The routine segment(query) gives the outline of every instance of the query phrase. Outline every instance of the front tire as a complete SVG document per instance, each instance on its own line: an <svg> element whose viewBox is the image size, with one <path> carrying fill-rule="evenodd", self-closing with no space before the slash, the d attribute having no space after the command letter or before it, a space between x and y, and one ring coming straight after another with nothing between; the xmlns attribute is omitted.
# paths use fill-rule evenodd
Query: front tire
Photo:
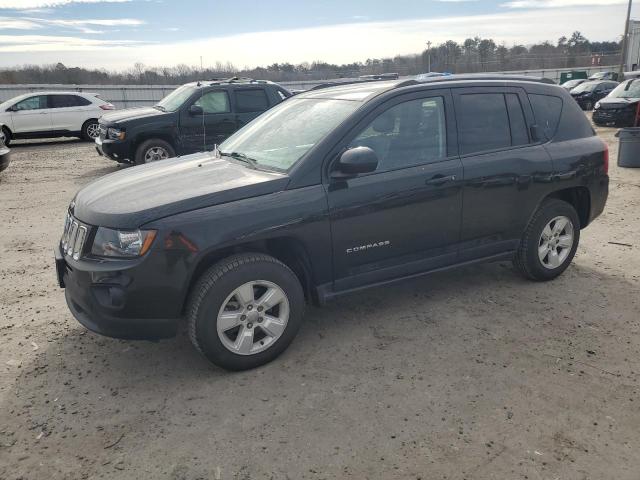
<svg viewBox="0 0 640 480"><path fill-rule="evenodd" d="M189 336L194 346L211 362L228 370L241 370L250 369L268 363L282 353L292 341L301 325L305 303L303 290L295 274L283 263L268 255L257 253L232 255L209 268L200 278L191 292L187 310L187 319Z"/></svg>
<svg viewBox="0 0 640 480"><path fill-rule="evenodd" d="M11 135L9 131L6 127L3 126L0 131L0 137L2 140L5 146L9 146L11 142Z"/></svg>
<svg viewBox="0 0 640 480"><path fill-rule="evenodd" d="M580 236L580 221L578 215L573 206L566 202L558 199L548 199L543 202L534 215L529 224L514 258L514 267L527 278L537 281L545 281L554 279L564 272L571 262L577 249Z"/></svg>
<svg viewBox="0 0 640 480"><path fill-rule="evenodd" d="M150 139L141 143L136 150L135 159L135 164L143 164L175 157L175 150L169 143L161 139Z"/></svg>

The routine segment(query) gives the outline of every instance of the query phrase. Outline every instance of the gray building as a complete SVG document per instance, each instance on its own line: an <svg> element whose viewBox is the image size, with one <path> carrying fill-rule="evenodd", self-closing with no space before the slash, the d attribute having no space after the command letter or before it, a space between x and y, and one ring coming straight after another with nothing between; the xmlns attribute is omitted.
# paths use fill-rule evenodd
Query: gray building
<svg viewBox="0 0 640 480"><path fill-rule="evenodd" d="M640 70L640 20L630 20L629 29L628 48L624 67L624 71L629 71Z"/></svg>

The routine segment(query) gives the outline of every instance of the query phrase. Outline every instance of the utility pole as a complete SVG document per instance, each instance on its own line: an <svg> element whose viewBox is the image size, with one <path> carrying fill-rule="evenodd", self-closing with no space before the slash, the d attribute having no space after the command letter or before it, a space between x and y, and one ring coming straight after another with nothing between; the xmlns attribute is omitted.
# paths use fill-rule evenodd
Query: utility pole
<svg viewBox="0 0 640 480"><path fill-rule="evenodd" d="M632 0L628 0L628 6L625 25L624 34L622 41L622 47L621 60L619 72L620 79L621 81L627 59L628 43L629 29L631 9L632 5Z"/></svg>
<svg viewBox="0 0 640 480"><path fill-rule="evenodd" d="M431 48L432 42L428 40L426 44L428 48L427 53L428 51L428 73L432 72L431 71ZM629 0L630 2L632 1L630 0Z"/></svg>

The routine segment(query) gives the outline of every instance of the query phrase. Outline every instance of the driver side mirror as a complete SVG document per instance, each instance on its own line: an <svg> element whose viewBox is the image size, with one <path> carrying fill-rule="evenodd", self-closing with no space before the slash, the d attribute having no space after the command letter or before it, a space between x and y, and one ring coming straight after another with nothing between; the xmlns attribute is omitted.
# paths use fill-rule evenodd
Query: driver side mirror
<svg viewBox="0 0 640 480"><path fill-rule="evenodd" d="M378 164L378 158L375 152L370 147L360 146L345 151L341 155L335 165L331 174L332 178L349 178L361 174L374 172L377 168Z"/></svg>
<svg viewBox="0 0 640 480"><path fill-rule="evenodd" d="M203 109L201 106L193 104L193 105L190 106L188 110L189 114L193 116L203 115L204 113Z"/></svg>

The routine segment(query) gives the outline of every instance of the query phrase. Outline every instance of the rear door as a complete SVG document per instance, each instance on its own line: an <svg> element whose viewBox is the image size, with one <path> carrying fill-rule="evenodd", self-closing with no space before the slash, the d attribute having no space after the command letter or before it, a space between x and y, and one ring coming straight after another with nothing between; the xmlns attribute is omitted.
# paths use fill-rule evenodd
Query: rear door
<svg viewBox="0 0 640 480"><path fill-rule="evenodd" d="M458 129L459 150L464 170L465 181L463 193L463 203L460 260L464 261L499 254L517 247L524 228L550 180L552 173L552 163L542 144L532 139L529 126L533 124L533 117L527 96L521 88L483 87L453 89Z"/></svg>
<svg viewBox="0 0 640 480"><path fill-rule="evenodd" d="M14 133L20 134L25 133L47 133L51 131L51 115L47 103L47 95L35 95L19 101L15 104L11 113Z"/></svg>
<svg viewBox="0 0 640 480"><path fill-rule="evenodd" d="M245 125L255 118L263 112L270 108L270 103L268 99L267 94L264 88L253 87L255 88L238 88L234 89L235 109L239 128Z"/></svg>
<svg viewBox="0 0 640 480"><path fill-rule="evenodd" d="M51 113L51 118L52 130L64 132L66 131L73 132L80 132L82 125L89 117L88 112L93 110L92 103L85 98L78 95L68 94L50 94L48 97L48 103Z"/></svg>
<svg viewBox="0 0 640 480"><path fill-rule="evenodd" d="M214 145L222 143L225 139L237 130L237 122L232 111L228 92L223 89L209 90L185 103L180 113L180 133L182 148L182 153L190 153L208 150L212 149ZM203 115L193 115L188 109L193 105L202 107Z"/></svg>
<svg viewBox="0 0 640 480"><path fill-rule="evenodd" d="M462 203L462 166L455 147L455 125L451 97L448 90L434 90L397 97L387 102L368 115L338 149L366 146L375 151L380 162L375 172L347 179L331 179L327 186L334 254L334 289L343 290L425 271L455 262L459 238Z"/></svg>

